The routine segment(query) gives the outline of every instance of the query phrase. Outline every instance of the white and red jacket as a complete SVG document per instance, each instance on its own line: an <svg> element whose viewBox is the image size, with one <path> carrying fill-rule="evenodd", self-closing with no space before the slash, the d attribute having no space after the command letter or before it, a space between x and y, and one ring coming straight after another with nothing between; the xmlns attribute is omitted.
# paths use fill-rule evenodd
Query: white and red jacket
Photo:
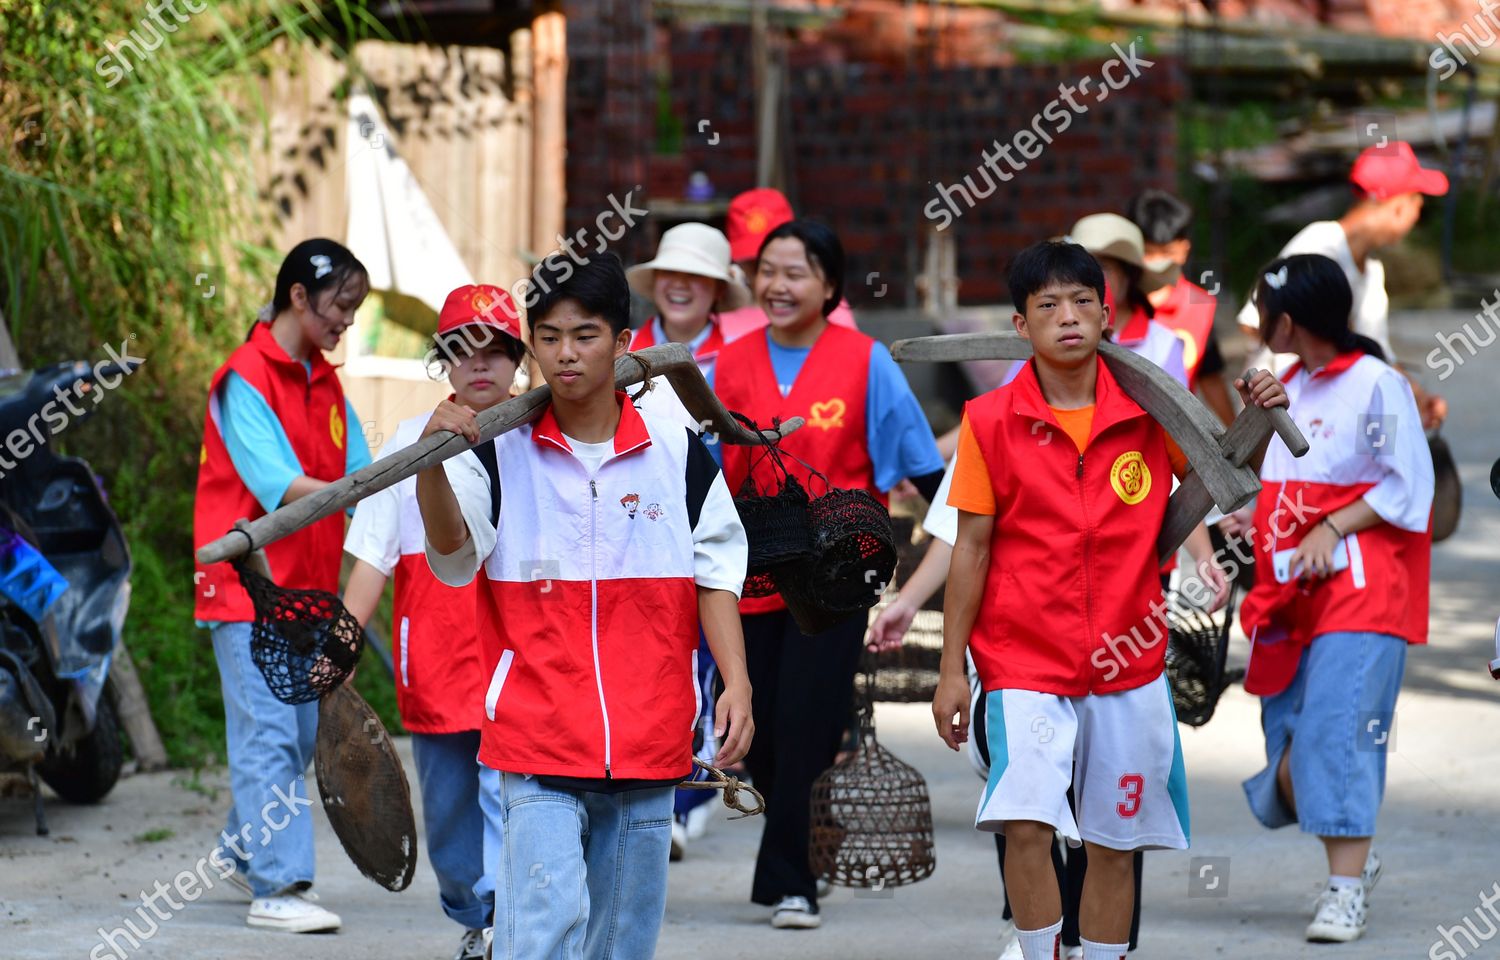
<svg viewBox="0 0 1500 960"><path fill-rule="evenodd" d="M474 457L453 458L444 464L471 538L454 554L442 555L427 547L428 561L438 578L454 587L469 583L480 568L478 622L487 681L479 760L506 772L573 778L665 781L691 772L692 740L699 708L696 660L699 638L698 587L741 593L748 555L745 533L722 475L702 442L683 426L638 411L619 393L622 411L611 454L592 473L563 435L549 406L537 422L502 435L495 441L501 490L499 530L491 522L490 478Z"/></svg>
<svg viewBox="0 0 1500 960"><path fill-rule="evenodd" d="M426 561L424 529L416 499L416 477L411 477L358 503L343 546L346 552L394 579L391 644L396 667L396 694L403 725L413 733L440 734L480 730L482 716L485 675L475 620L478 586L451 587L436 579ZM432 414L426 413L403 421L379 453L380 459L416 443ZM479 463L472 452L466 451L458 456Z"/></svg>
<svg viewBox="0 0 1500 960"><path fill-rule="evenodd" d="M1401 374L1374 357L1351 351L1310 373L1298 362L1283 376L1293 418L1311 446L1304 458L1294 458L1280 439L1272 438L1261 469L1263 488L1257 501L1252 536L1257 569L1256 583L1241 607L1242 627L1254 644L1245 684L1247 691L1267 697L1284 690L1293 678L1303 649L1319 635L1334 632L1372 632L1401 637L1411 644L1426 643L1428 629L1433 469L1428 445L1409 383ZM1277 583L1273 574L1273 554L1295 547L1322 518L1362 497L1384 522L1344 536L1350 566L1328 577Z"/></svg>

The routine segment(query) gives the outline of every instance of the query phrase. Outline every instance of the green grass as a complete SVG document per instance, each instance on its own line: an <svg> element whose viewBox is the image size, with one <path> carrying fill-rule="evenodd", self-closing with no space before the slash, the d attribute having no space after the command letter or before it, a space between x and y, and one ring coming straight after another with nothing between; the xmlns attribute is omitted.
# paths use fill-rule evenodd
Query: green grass
<svg viewBox="0 0 1500 960"><path fill-rule="evenodd" d="M133 842L140 844L158 843L171 839L175 836L175 831L169 828L156 828L137 835L133 838Z"/></svg>

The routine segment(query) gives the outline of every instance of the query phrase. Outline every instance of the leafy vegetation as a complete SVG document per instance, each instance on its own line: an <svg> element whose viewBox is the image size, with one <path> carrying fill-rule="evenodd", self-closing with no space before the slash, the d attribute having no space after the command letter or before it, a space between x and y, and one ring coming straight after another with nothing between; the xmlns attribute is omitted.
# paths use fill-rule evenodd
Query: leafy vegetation
<svg viewBox="0 0 1500 960"><path fill-rule="evenodd" d="M105 482L134 554L133 599L125 634L173 763L197 766L222 752L220 684L206 632L193 627L191 545L193 496L207 384L211 372L243 337L274 276L281 252L268 248L269 225L257 194L252 158L265 137L267 113L259 94L264 77L292 67L313 46L339 54L353 39L383 33L364 5L348 0L229 0L152 6L123 0L0 0L0 309L25 367L74 358L94 360L132 334L145 366L99 405L91 423L74 426L52 442L87 458ZM383 670L363 669L358 684L394 723L389 692L378 692Z"/></svg>

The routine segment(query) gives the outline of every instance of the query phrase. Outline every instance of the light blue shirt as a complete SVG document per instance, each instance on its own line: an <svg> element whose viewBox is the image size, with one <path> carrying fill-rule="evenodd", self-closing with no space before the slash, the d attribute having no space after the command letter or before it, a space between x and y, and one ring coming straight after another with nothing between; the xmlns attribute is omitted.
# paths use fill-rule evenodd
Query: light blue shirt
<svg viewBox="0 0 1500 960"><path fill-rule="evenodd" d="M292 481L306 473L299 461L284 428L267 401L256 388L233 370L225 377L220 402L220 427L227 450L238 475L263 509L268 513L279 507ZM371 463L372 459L361 424L352 406L346 398L346 473L352 473Z"/></svg>

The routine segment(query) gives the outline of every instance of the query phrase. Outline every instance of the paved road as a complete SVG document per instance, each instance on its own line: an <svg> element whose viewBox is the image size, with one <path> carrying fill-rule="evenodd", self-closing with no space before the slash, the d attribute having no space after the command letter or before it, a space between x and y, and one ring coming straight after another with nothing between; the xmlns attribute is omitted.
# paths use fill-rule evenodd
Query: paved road
<svg viewBox="0 0 1500 960"><path fill-rule="evenodd" d="M1488 466L1500 453L1500 418L1494 372L1500 347L1461 366L1442 387L1455 406L1447 432L1461 465L1467 502L1461 533L1435 551L1432 644L1411 656L1398 714L1379 844L1386 866L1366 940L1345 947L1311 946L1300 939L1325 868L1318 843L1292 831L1264 832L1248 814L1238 783L1262 763L1256 702L1235 689L1207 728L1182 731L1192 798L1194 846L1190 852L1147 855L1142 958L1444 957L1437 932L1470 919L1485 942L1477 952L1461 934L1451 955L1497 956L1500 940L1479 910L1482 895L1500 883L1500 773L1493 744L1500 725L1500 688L1484 671L1500 601L1500 504L1488 493ZM1002 946L994 845L970 827L979 784L964 758L941 749L924 706L882 706L877 717L883 742L927 777L935 803L938 867L933 878L880 899L837 890L825 904L825 926L816 932L772 931L765 910L748 903L749 870L760 830L756 821L718 822L672 871L670 905L658 955L666 960L790 957L877 960L992 958ZM222 775L204 775L202 786L172 773L130 778L99 808L50 807L52 837L31 836L29 801L0 797L0 959L84 958L158 880L169 884L207 851L228 799ZM408 892L392 895L361 878L341 853L317 809L322 900L346 920L340 935L296 938L253 932L243 926L244 902L221 885L172 915L133 956L186 960L261 960L282 955L333 960L437 960L450 956L458 933L437 907L435 887L425 862ZM1473 319L1451 313L1399 318L1403 353L1418 360L1435 345L1434 334ZM1190 863L1201 856L1214 860L1218 897L1190 895Z"/></svg>

